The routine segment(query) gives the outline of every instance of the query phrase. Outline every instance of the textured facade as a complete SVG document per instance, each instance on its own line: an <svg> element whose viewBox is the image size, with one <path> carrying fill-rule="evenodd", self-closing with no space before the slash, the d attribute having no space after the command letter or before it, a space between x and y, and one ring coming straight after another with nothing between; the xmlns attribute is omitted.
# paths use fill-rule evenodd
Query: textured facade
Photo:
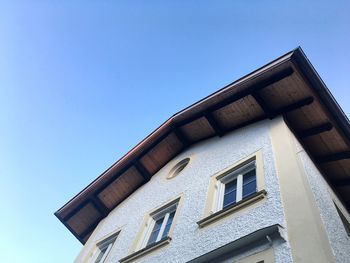
<svg viewBox="0 0 350 263"><path fill-rule="evenodd" d="M296 146L297 144L298 155L302 163L306 173L308 182L310 185L312 192L314 198L324 226L327 234L328 240L332 248L332 250L338 262L350 262L350 239L337 212L336 205L342 210L343 214L348 216L346 210L332 189L322 176L314 164L300 144L295 140Z"/></svg>
<svg viewBox="0 0 350 263"><path fill-rule="evenodd" d="M321 226L327 239L324 245L320 243L309 247L311 255L315 253L315 261L307 261L308 254L303 258L297 258L298 252L293 253L295 238L289 227L291 218L286 217L286 209L290 209L282 199L284 187L280 187L282 177L290 175L284 174L279 174L276 156L278 149L274 148L275 135L272 130L274 125L280 125L286 132L287 128L282 118L271 120L262 121L227 134L222 137L215 137L201 142L189 148L173 159L151 178L149 182L137 190L100 222L77 258L75 262L90 262L96 250L96 243L115 231L120 231L116 240L105 262L117 262L132 253L131 248L140 229L145 216L155 208L163 205L177 197L182 197L177 210L177 219L174 223L171 241L167 244L146 253L132 260L134 262L205 262L208 258L210 262L245 262L244 258L269 252L274 256L271 262L320 262L317 258L318 249L323 249L326 245L331 252L330 259L325 258L323 262L350 262L350 240L332 202L339 202L317 169L290 132L290 139L296 148L295 157L299 159L303 170L301 174L308 183L309 196L300 196L303 200L309 198L318 213ZM214 221L203 227L199 227L197 223L204 217L204 211L208 198L210 178L243 159L258 152L262 155L264 189L267 193L264 198L242 208ZM275 226L278 228L278 232L259 239L253 238L251 243L243 243L234 247L235 242L251 237L263 229ZM170 180L166 179L169 172L176 163L186 157L190 157L190 162L179 175ZM222 255L215 255L215 261L209 255L214 251L219 251L228 244L232 244L232 250L223 250ZM301 215L297 216L302 222L307 215ZM297 189L289 189L295 191L298 195ZM316 242L316 237L310 240ZM264 262L270 262L268 258Z"/></svg>

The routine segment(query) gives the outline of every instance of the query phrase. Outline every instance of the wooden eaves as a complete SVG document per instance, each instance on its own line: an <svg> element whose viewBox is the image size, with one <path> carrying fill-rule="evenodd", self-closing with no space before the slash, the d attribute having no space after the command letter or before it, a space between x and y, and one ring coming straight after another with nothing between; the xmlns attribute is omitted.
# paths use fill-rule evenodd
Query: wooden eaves
<svg viewBox="0 0 350 263"><path fill-rule="evenodd" d="M84 244L100 221L110 213L114 208L145 183L170 160L193 144L214 136L223 136L227 133L241 128L252 123L282 115L288 125L349 211L350 207L350 128L349 121L303 52L299 47L225 87L174 115L170 118L103 173L55 213L57 217L73 234L80 242Z"/></svg>

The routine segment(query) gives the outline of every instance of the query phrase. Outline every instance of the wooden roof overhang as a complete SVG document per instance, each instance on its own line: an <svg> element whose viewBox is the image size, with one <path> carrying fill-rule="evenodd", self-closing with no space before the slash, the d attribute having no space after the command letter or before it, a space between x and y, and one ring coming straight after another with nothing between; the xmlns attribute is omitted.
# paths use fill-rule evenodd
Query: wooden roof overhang
<svg viewBox="0 0 350 263"><path fill-rule="evenodd" d="M149 181L151 177L173 158L191 145L202 140L215 136L222 136L229 132L264 119L272 119L281 114L289 126L309 154L324 176L349 210L350 206L350 126L347 118L300 48L297 48L253 72L230 84L209 96L174 115L137 145L55 213L61 222L84 244L100 221L111 211L141 186Z"/></svg>

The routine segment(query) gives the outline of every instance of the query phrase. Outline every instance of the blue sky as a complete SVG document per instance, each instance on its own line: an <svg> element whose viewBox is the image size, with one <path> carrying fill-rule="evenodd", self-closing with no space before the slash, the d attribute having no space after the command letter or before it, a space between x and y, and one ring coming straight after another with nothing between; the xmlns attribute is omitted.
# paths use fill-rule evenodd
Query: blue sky
<svg viewBox="0 0 350 263"><path fill-rule="evenodd" d="M350 101L348 88L350 81L350 1L200 1L196 0L176 1L73 1L0 1L0 180L1 184L0 235L1 262L17 263L21 262L52 263L72 262L80 250L81 245L53 214L59 208L166 119L176 112L240 77L300 45L349 117Z"/></svg>

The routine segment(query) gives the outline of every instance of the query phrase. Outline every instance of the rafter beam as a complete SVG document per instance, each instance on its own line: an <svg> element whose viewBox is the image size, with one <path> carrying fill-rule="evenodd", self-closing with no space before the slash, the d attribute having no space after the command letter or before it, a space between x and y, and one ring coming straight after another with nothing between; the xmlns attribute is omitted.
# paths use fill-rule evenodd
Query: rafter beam
<svg viewBox="0 0 350 263"><path fill-rule="evenodd" d="M71 218L79 211L85 206L90 203L90 200L89 199L85 200L85 201L81 203L71 211L64 217L61 219L66 222L67 221Z"/></svg>
<svg viewBox="0 0 350 263"><path fill-rule="evenodd" d="M217 121L213 115L212 113L208 112L204 114L204 116L207 120L210 125L217 135L220 137L224 135L226 131L225 130Z"/></svg>
<svg viewBox="0 0 350 263"><path fill-rule="evenodd" d="M273 118L281 114L284 114L289 112L311 104L312 102L313 104L314 98L312 97L306 97L306 98L291 104L283 107L279 109L274 111L273 114L272 118Z"/></svg>
<svg viewBox="0 0 350 263"><path fill-rule="evenodd" d="M333 127L333 125L329 122L322 124L305 130L298 132L299 136L302 138L304 138L312 136L325 132L330 131Z"/></svg>
<svg viewBox="0 0 350 263"><path fill-rule="evenodd" d="M142 163L135 159L133 162L133 164L138 171L145 180L145 181L149 181L152 176L144 166Z"/></svg>
<svg viewBox="0 0 350 263"><path fill-rule="evenodd" d="M316 159L317 163L321 164L330 162L342 160L346 159L350 159L350 151L345 151L347 152L342 152L328 155L316 157Z"/></svg>
<svg viewBox="0 0 350 263"><path fill-rule="evenodd" d="M187 137L182 131L179 127L175 127L174 125L173 130L173 132L176 136L181 142L182 143L184 148L187 148L191 143Z"/></svg>
<svg viewBox="0 0 350 263"><path fill-rule="evenodd" d="M258 92L254 92L251 94L260 107L264 112L265 114L268 118L272 118L274 116L273 112L270 108L266 103L265 101Z"/></svg>
<svg viewBox="0 0 350 263"><path fill-rule="evenodd" d="M253 93L253 92L257 92L288 77L294 73L292 72L294 72L292 68L287 68L278 73L271 77L264 80L260 81L253 85L245 89L230 96L222 101L219 102L215 104L209 108L209 111L213 111L245 97Z"/></svg>
<svg viewBox="0 0 350 263"><path fill-rule="evenodd" d="M107 180L96 190L95 194L97 195L103 191L105 189L114 181L118 178L125 172L134 164L130 163L129 164L125 166L119 171L112 176Z"/></svg>
<svg viewBox="0 0 350 263"><path fill-rule="evenodd" d="M99 198L93 195L89 197L91 198L90 199L93 204L96 208L101 214L104 218L105 217L109 214L110 211L109 210Z"/></svg>
<svg viewBox="0 0 350 263"><path fill-rule="evenodd" d="M212 112L243 98L247 96L252 94L253 92L257 92L288 77L292 75L294 71L292 68L287 68L277 73L270 77L260 81L236 93L229 96L221 101L215 103L206 109L206 112ZM198 112L192 116L176 123L181 126L189 123L204 116L203 112ZM223 88L224 89L229 87L233 85L229 83L229 85Z"/></svg>
<svg viewBox="0 0 350 263"><path fill-rule="evenodd" d="M66 215L62 220L66 222L82 209L84 207L89 204L93 204L95 208L99 211L102 216L104 217L109 213L109 209L100 201L100 199L93 195L91 195L88 199L81 203Z"/></svg>

